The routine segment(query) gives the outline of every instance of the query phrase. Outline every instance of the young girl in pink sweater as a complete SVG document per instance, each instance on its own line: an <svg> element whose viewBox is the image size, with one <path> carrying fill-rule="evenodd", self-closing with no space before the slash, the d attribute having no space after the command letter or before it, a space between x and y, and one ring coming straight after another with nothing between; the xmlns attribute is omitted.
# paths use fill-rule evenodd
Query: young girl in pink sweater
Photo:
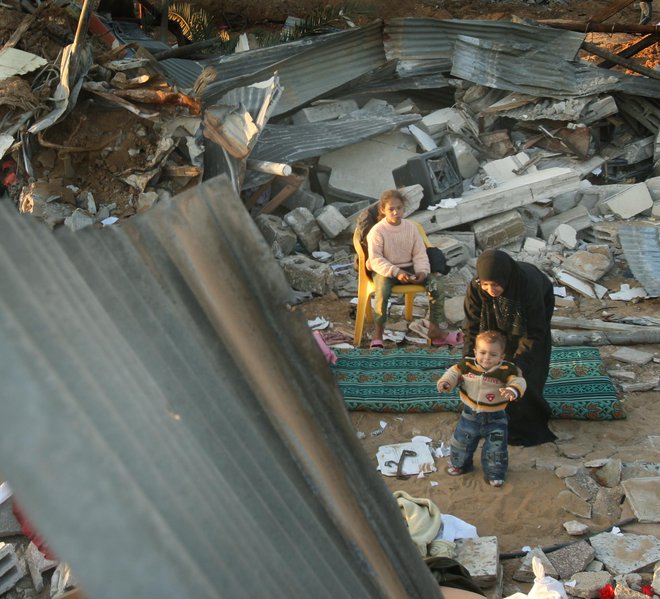
<svg viewBox="0 0 660 599"><path fill-rule="evenodd" d="M367 268L372 271L375 289L374 330L371 344L371 348L383 348L383 335L387 314L387 305L393 286L397 284L424 284L427 290L429 300L430 322L428 336L433 345L442 345L446 343L448 332L444 311L444 283L440 274L430 272L430 266L424 242L416 224L403 218L405 203L404 195L397 190L386 190L381 196L379 202L379 221L372 227L367 236L368 252Z"/></svg>

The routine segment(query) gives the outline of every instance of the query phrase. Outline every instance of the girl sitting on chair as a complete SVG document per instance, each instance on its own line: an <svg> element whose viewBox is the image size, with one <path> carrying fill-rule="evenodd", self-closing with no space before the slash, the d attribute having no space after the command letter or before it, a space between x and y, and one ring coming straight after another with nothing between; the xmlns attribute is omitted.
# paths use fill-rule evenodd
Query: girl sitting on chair
<svg viewBox="0 0 660 599"><path fill-rule="evenodd" d="M404 219L405 197L397 190L388 190L382 193L379 202L379 221L372 227L367 236L368 248L367 268L371 271L375 288L374 299L374 331L370 348L383 348L383 336L387 314L387 306L394 284L423 284L426 288L429 300L429 324L428 336L430 343L438 346L447 344L449 332L444 312L444 283L440 274L430 272L430 266L424 242L415 223Z"/></svg>

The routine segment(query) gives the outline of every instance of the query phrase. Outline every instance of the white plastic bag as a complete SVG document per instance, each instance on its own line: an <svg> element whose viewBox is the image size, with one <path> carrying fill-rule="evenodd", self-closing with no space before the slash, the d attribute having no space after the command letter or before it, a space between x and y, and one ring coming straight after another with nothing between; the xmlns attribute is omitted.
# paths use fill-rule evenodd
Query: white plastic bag
<svg viewBox="0 0 660 599"><path fill-rule="evenodd" d="M532 566L535 576L534 583L528 595L529 599L568 599L563 584L559 581L549 576L545 576L544 568L540 559L536 555L532 559Z"/></svg>

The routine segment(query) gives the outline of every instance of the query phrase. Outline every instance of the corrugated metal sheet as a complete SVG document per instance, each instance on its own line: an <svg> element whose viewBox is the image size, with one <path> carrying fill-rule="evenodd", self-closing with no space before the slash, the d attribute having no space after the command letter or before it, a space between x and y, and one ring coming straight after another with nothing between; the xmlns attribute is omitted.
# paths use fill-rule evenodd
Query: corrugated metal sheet
<svg viewBox="0 0 660 599"><path fill-rule="evenodd" d="M158 62L159 67L163 70L167 78L175 84L180 90L190 90L204 67L198 61L176 58L170 58ZM155 53L167 50L172 50L170 46L149 36L135 23L113 21L106 24L122 44L135 43L151 53Z"/></svg>
<svg viewBox="0 0 660 599"><path fill-rule="evenodd" d="M396 503L356 438L334 379L301 315L286 308L286 281L249 215L225 178L217 178L108 229L50 230L41 222L18 214L10 201L0 201L0 369L3 385L0 439L2 470L27 514L59 557L69 563L87 596L96 599L164 599L234 597L405 598L442 597L436 582L418 555Z"/></svg>
<svg viewBox="0 0 660 599"><path fill-rule="evenodd" d="M403 18L386 20L383 35L383 41L387 58L400 61L398 69L401 74L416 75L437 72L449 72L452 65L455 42L459 34L491 41L506 40L506 44L525 45L531 53L550 53L553 59L572 60L576 55L584 38L584 34L569 31L502 21L443 20L428 18Z"/></svg>
<svg viewBox="0 0 660 599"><path fill-rule="evenodd" d="M212 63L218 73L217 81L208 85L203 94L205 104L213 104L230 88L264 80L277 73L284 91L272 116L287 113L385 64L385 56L382 43L381 23L377 22L369 26L321 36L315 42L296 46L297 52L291 56L265 65L259 61L261 50L243 52L231 60L224 58ZM241 75L224 68L230 64L234 69L241 67ZM255 61L250 60L254 54Z"/></svg>
<svg viewBox="0 0 660 599"><path fill-rule="evenodd" d="M642 76L633 76L599 68L584 62L561 60L549 47L546 53L532 52L528 46L459 35L455 43L454 59L451 75L486 86L538 96L557 97L594 95L619 91L647 97L660 98L660 85L658 81Z"/></svg>
<svg viewBox="0 0 660 599"><path fill-rule="evenodd" d="M416 114L390 116L374 115L308 124L292 125L268 124L264 129L251 156L259 160L277 162L292 162L321 155L326 152L349 145L394 129L419 121L421 116Z"/></svg>
<svg viewBox="0 0 660 599"><path fill-rule="evenodd" d="M619 239L629 266L636 280L640 282L650 297L660 297L660 227L656 226L629 225L623 224L618 229Z"/></svg>

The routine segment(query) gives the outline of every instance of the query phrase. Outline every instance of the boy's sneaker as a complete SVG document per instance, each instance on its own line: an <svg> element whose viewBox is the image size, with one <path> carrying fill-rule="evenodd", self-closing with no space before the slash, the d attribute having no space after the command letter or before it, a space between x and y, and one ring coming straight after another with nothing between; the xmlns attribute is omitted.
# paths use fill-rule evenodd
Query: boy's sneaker
<svg viewBox="0 0 660 599"><path fill-rule="evenodd" d="M460 468L452 466L448 466L446 472L451 476L459 476L465 474L464 470Z"/></svg>
<svg viewBox="0 0 660 599"><path fill-rule="evenodd" d="M504 484L504 480L499 479L495 479L493 480L489 480L489 484L494 487L500 487Z"/></svg>

